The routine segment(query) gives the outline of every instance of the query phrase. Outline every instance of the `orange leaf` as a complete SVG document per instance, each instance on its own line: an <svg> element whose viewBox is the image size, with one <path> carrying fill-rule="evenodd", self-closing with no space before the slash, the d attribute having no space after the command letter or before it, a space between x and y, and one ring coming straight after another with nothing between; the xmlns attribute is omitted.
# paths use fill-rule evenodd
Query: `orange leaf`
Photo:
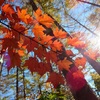
<svg viewBox="0 0 100 100"><path fill-rule="evenodd" d="M79 40L76 38L68 38L67 43L70 45L72 45L77 41Z"/></svg>
<svg viewBox="0 0 100 100"><path fill-rule="evenodd" d="M28 14L27 13L27 9L22 9L22 10L19 8L17 8L18 13L17 13L19 18L24 22L27 24L31 24L33 21L32 17Z"/></svg>
<svg viewBox="0 0 100 100"><path fill-rule="evenodd" d="M83 66L84 67L86 63L86 59L83 57L80 57L76 58L74 62L76 66L76 67Z"/></svg>
<svg viewBox="0 0 100 100"><path fill-rule="evenodd" d="M38 8L34 14L38 22L44 25L49 28L51 27L53 23L53 19L46 14L42 14L42 12L40 8Z"/></svg>
<svg viewBox="0 0 100 100"><path fill-rule="evenodd" d="M74 43L74 46L77 48L85 48L86 46L86 44L82 41L78 41Z"/></svg>
<svg viewBox="0 0 100 100"><path fill-rule="evenodd" d="M67 37L67 33L63 31L58 29L57 27L53 32L55 36L55 37L59 38L63 38L62 39Z"/></svg>
<svg viewBox="0 0 100 100"><path fill-rule="evenodd" d="M86 46L86 44L82 41L78 40L78 38L69 38L67 41L68 44L77 48L85 48Z"/></svg>
<svg viewBox="0 0 100 100"><path fill-rule="evenodd" d="M24 50L18 50L19 57L20 56L24 56L25 55Z"/></svg>
<svg viewBox="0 0 100 100"><path fill-rule="evenodd" d="M42 16L42 11L39 7L34 14L37 20L38 19L39 19L40 16Z"/></svg>
<svg viewBox="0 0 100 100"><path fill-rule="evenodd" d="M32 31L33 31L35 36L38 38L42 38L44 34L44 32L43 32L45 29L42 25L36 24L33 29Z"/></svg>
<svg viewBox="0 0 100 100"><path fill-rule="evenodd" d="M73 63L71 62L65 58L63 59L65 60L61 60L57 62L58 66L59 66L60 70L67 69L65 70L69 71L70 65Z"/></svg>
<svg viewBox="0 0 100 100"><path fill-rule="evenodd" d="M48 35L44 34L41 41L42 44L46 44L50 41L52 40L53 36Z"/></svg>
<svg viewBox="0 0 100 100"><path fill-rule="evenodd" d="M54 41L50 41L49 40L48 45L51 45L49 46L53 49L51 50L58 51L56 50L61 51L62 49L62 43L60 41L56 40L53 42Z"/></svg>
<svg viewBox="0 0 100 100"><path fill-rule="evenodd" d="M14 26L14 30L15 29L19 32L27 34L26 28L21 24L16 23Z"/></svg>
<svg viewBox="0 0 100 100"><path fill-rule="evenodd" d="M42 24L49 28L51 27L53 23L53 19L46 14L45 14L39 18L38 21Z"/></svg>
<svg viewBox="0 0 100 100"><path fill-rule="evenodd" d="M10 4L6 4L2 7L2 11L6 13L7 14L11 14L11 15L16 12L14 10L13 8Z"/></svg>
<svg viewBox="0 0 100 100"><path fill-rule="evenodd" d="M13 17L12 16L15 12L13 8L10 4L4 4L6 5L2 6L2 14L1 18L4 17L3 19L6 19L7 18L11 21L13 21Z"/></svg>

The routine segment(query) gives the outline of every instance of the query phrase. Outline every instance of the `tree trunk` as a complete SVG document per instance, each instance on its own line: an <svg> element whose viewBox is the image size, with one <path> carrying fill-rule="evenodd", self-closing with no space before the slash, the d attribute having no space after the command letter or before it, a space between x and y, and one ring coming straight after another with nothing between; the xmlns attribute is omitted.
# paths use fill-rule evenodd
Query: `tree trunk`
<svg viewBox="0 0 100 100"><path fill-rule="evenodd" d="M24 96L24 100L26 98L26 94L25 83L25 73L23 68L23 84L24 90L23 88Z"/></svg>
<svg viewBox="0 0 100 100"><path fill-rule="evenodd" d="M16 67L16 100L18 100L18 95L19 97L18 93L19 95L18 86L18 67Z"/></svg>
<svg viewBox="0 0 100 100"><path fill-rule="evenodd" d="M85 50L81 49L78 49L79 52L86 58L90 65L94 68L96 72L100 75L100 62L97 62L88 56L89 55L84 54Z"/></svg>
<svg viewBox="0 0 100 100"><path fill-rule="evenodd" d="M75 66L71 68L71 72L68 72L64 71L64 74L67 82L73 95L75 99L76 100L99 100L96 96L92 90L89 86L85 79L83 78L85 77L81 77L79 76L73 77L73 73L77 71L78 71L77 66L76 68Z"/></svg>

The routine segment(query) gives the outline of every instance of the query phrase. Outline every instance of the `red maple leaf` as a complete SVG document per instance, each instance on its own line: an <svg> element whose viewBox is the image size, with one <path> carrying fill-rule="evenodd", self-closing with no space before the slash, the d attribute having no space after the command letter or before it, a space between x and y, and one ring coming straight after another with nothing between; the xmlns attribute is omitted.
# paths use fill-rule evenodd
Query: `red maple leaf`
<svg viewBox="0 0 100 100"><path fill-rule="evenodd" d="M37 43L33 41L35 39L31 40L30 39L26 37L27 38L23 37L23 42L24 40L23 45L24 46L26 46L26 49L29 51L27 52L34 51L34 48L38 48L38 43Z"/></svg>
<svg viewBox="0 0 100 100"><path fill-rule="evenodd" d="M37 72L41 75L45 74L48 70L49 73L50 69L50 65L49 67L47 63L38 62L37 58L35 56L34 58L30 57L25 63L25 66L28 66L28 69L32 72L30 73Z"/></svg>
<svg viewBox="0 0 100 100"><path fill-rule="evenodd" d="M52 51L49 51L48 53L47 51L46 58L49 63L50 60L54 62L57 62L58 59L57 54Z"/></svg>
<svg viewBox="0 0 100 100"><path fill-rule="evenodd" d="M0 7L4 2L4 0L1 0L0 3Z"/></svg>
<svg viewBox="0 0 100 100"><path fill-rule="evenodd" d="M27 59L24 66L28 66L28 68L32 73L36 71L36 67L40 66L39 65L39 63L37 59L35 58L30 57L28 60Z"/></svg>
<svg viewBox="0 0 100 100"><path fill-rule="evenodd" d="M47 81L47 82L51 82L54 86L54 88L57 88L59 85L64 84L64 79L60 74L53 72L49 74L51 75L50 76Z"/></svg>
<svg viewBox="0 0 100 100"><path fill-rule="evenodd" d="M14 36L15 38L18 39L18 40L21 39L19 38L20 37L20 34L26 34L28 33L26 29L22 24L16 23L15 24L14 23L11 25L13 29L12 29L12 36ZM15 31L16 29L17 31ZM14 25L13 25L14 24ZM13 30L14 29L14 30Z"/></svg>
<svg viewBox="0 0 100 100"><path fill-rule="evenodd" d="M10 49L8 52L11 60L11 64L8 68L9 71L12 67L18 66L16 67L20 67L21 63L21 60L19 55L17 55L19 54Z"/></svg>
<svg viewBox="0 0 100 100"><path fill-rule="evenodd" d="M41 76L45 74L46 72L50 72L51 71L51 67L49 63L46 63L40 62L38 67L37 68L36 72L38 72Z"/></svg>
<svg viewBox="0 0 100 100"><path fill-rule="evenodd" d="M19 48L18 43L18 41L16 39L12 38L5 38L7 39L3 40L2 47L2 49L6 50L7 48L12 49L14 48L17 49Z"/></svg>
<svg viewBox="0 0 100 100"><path fill-rule="evenodd" d="M34 50L35 55L37 55L40 59L44 57L46 53L47 53L45 48L43 46L39 46L35 49Z"/></svg>
<svg viewBox="0 0 100 100"><path fill-rule="evenodd" d="M66 50L66 54L69 56L75 56L75 54L70 50Z"/></svg>

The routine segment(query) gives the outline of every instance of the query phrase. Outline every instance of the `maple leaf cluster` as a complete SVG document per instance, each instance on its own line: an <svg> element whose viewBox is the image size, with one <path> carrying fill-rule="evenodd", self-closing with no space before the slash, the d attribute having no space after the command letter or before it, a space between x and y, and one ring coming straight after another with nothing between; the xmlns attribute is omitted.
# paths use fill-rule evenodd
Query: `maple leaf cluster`
<svg viewBox="0 0 100 100"><path fill-rule="evenodd" d="M1 7L2 11L0 18L3 21L7 20L7 25L10 25L7 27L2 26L2 33L5 34L1 44L2 44L2 48L1 52L8 52L8 54L10 58L11 64L7 67L9 71L11 68L16 66L21 68L21 57L28 55L29 52L34 51L34 57L29 57L29 59L25 61L25 62L24 66L28 66L28 68L32 73L36 71L37 72L41 75L42 75L48 71L49 72L51 72L51 66L50 61L53 60L51 61L57 62L58 58L57 59L57 54L50 50L49 52L45 49L44 48L41 44L45 45L46 47L50 46L51 49L55 51L58 50L59 52L62 48L62 45L59 40L55 40L53 41L54 36L47 35L44 33L45 29L41 24L42 24L49 28L52 27L53 23L53 19L46 14L43 14L40 8L34 13L34 15L36 19L32 18L27 12L27 9L21 9L18 6L14 9L12 5L8 4L6 4ZM60 38L64 38L66 37L66 33L61 30L56 29L57 31L58 32L54 31L55 37ZM31 25L33 26L32 31L35 37L27 36L28 32L26 27L25 26L27 25ZM59 35L61 31L62 35L60 37ZM4 4L3 3L3 1L2 1L0 5ZM40 63L38 59L42 60L40 61ZM37 43L40 43L40 46L39 44ZM27 53L26 51L27 49ZM46 60L45 58L46 56ZM60 82L60 79L59 80Z"/></svg>
<svg viewBox="0 0 100 100"><path fill-rule="evenodd" d="M1 52L4 53L2 52L8 51L9 57L10 55L11 64L7 67L8 69L9 70L14 67L16 66L22 68L25 66L27 66L29 70L33 73L33 72L37 72L41 75L42 75L47 72L49 72L51 73L49 78L48 81L52 81L50 82L54 83L54 87L57 87L59 82L59 84L65 84L61 75L52 71L51 62L55 62L58 65L60 72L64 69L70 72L70 68L73 63L75 63L76 66L85 66L86 60L87 59L82 58L78 58L73 62L66 57L62 58L64 59L59 59L59 53L63 52L63 49L64 47L60 40L61 39L67 38L67 34L69 33L63 31L63 30L57 28L53 29L52 29L54 21L51 17L46 14L42 13L42 11L39 7L34 13L34 18L30 15L27 13L27 9L22 9L18 6L14 7L10 4L1 5L4 3L4 0L3 0L0 2L1 10L0 21L3 25L4 24L1 29L4 36L4 38L2 41L2 48ZM81 41L76 38L71 39L70 37L67 42L68 44L77 48L84 48L86 47L85 43ZM74 56L74 54L71 50L67 50L66 52L65 50L65 54L70 57L70 56ZM53 33L53 35L47 34L45 32L47 28L51 28ZM21 57L23 57L24 56L28 56L28 59L26 60L23 66L22 65ZM29 54L32 50L34 53L34 57L30 57ZM77 77L76 73L77 74L81 76L80 72L78 72L73 74L75 78L76 77ZM28 35L32 33L33 36L34 34L34 38L30 35ZM55 84L56 76L57 77L57 81ZM7 24L3 23L6 21ZM31 27L31 28L28 27L32 26Z"/></svg>

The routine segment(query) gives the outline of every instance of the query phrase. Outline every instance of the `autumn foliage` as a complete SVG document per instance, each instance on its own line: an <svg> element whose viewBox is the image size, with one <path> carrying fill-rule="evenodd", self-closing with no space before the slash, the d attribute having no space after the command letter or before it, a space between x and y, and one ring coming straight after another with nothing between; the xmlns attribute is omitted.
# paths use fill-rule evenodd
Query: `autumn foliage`
<svg viewBox="0 0 100 100"><path fill-rule="evenodd" d="M54 87L56 87L60 84L64 84L64 79L62 76L61 72L64 70L66 70L69 74L70 72L69 76L70 77L66 76L68 78L69 82L73 86L74 90L77 90L81 88L85 83L83 74L77 69L75 72L72 72L71 68L73 65L77 67L82 66L84 69L84 67L86 63L86 59L82 57L83 58L77 58L74 60L70 59L76 55L70 50L65 50L64 47L63 43L59 40L67 38L66 44L72 46L76 48L86 48L87 45L82 41L77 38L71 38L67 36L68 33L62 30L57 27L55 28L53 27L54 23L54 21L51 17L44 13L43 13L41 9L39 8L33 13L34 17L29 14L28 15L27 9L22 9L18 6L13 7L11 4L4 4L4 0L1 0L0 3L1 9L0 22L2 25L2 27L0 29L2 32L2 34L5 34L1 42L2 48L0 52L2 56L6 50L8 53L10 57L11 64L7 67L8 69L9 70L14 67L16 66L20 68L21 69L25 66L32 72L30 73L37 72L41 75L46 74L44 73L49 72L50 74L48 81L51 81L54 85ZM53 72L52 67L51 68L53 61L59 69L59 74L55 72ZM24 65L23 66L21 58L25 56L28 56L28 57L25 61ZM52 34L54 35L49 34L45 34L47 33L45 32L49 27L52 31ZM30 51L31 52L32 51L34 52L34 56L33 57L29 56ZM82 83L80 87L78 87L79 85L78 81L82 81L80 82ZM64 55L63 57L63 53L64 51ZM73 83L76 82L76 84ZM57 80L56 82L54 81ZM5 22L6 20L6 24Z"/></svg>

